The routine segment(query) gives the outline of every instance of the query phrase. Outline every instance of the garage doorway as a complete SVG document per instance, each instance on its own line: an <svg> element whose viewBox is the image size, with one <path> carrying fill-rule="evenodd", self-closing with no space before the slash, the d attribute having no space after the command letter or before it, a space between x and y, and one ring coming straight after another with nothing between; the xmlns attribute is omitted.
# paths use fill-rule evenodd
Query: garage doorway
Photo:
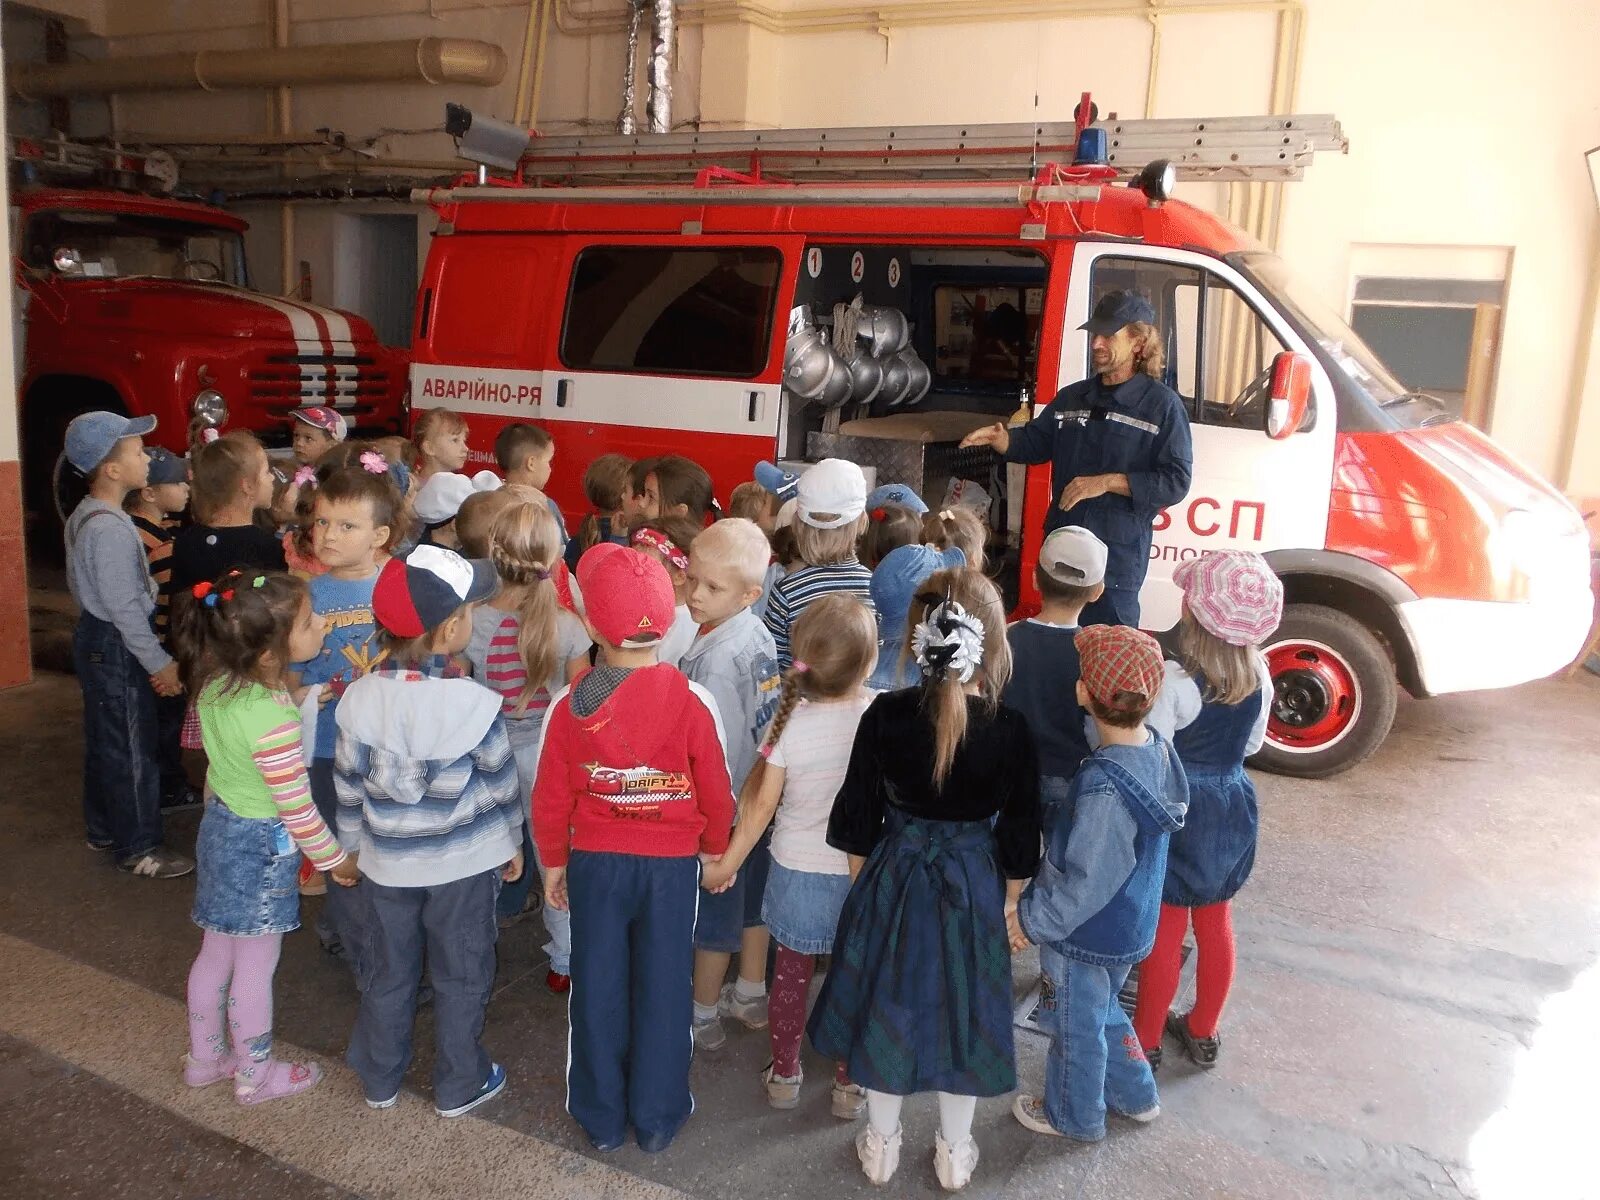
<svg viewBox="0 0 1600 1200"><path fill-rule="evenodd" d="M339 214L335 307L361 315L371 322L379 339L387 345L409 346L418 280L418 218L412 214L366 213L362 214Z"/></svg>

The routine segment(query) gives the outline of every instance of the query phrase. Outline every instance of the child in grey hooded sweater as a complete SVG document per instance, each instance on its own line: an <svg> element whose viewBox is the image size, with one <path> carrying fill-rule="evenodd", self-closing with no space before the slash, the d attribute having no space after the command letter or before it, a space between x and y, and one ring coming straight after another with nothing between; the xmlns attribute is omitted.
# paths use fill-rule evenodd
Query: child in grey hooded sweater
<svg viewBox="0 0 1600 1200"><path fill-rule="evenodd" d="M499 582L490 562L466 560L442 547L424 546L384 564L373 589L372 609L389 653L382 667L350 684L338 708L335 772L340 840L362 869L369 924L368 953L362 959L361 1003L347 1056L373 1109L392 1107L410 1061L412 1025L425 952L434 995L436 1112L458 1117L499 1093L506 1083L505 1069L491 1061L480 1040L495 964L495 903L502 882L521 876L524 808L499 696L468 678L445 678L450 656L461 653L471 635L473 606L493 593Z"/></svg>

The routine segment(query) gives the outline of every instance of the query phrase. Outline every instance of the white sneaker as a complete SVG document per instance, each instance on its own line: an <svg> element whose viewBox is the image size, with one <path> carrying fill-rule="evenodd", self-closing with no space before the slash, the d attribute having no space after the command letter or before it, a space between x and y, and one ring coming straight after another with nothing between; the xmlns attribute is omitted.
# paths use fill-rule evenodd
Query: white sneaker
<svg viewBox="0 0 1600 1200"><path fill-rule="evenodd" d="M705 1020L695 1018L692 1027L692 1035L695 1048L699 1050L712 1051L718 1050L726 1044L727 1036L720 1017L713 1017Z"/></svg>
<svg viewBox="0 0 1600 1200"><path fill-rule="evenodd" d="M803 1072L791 1077L776 1075L774 1063L769 1063L762 1075L766 1090L769 1104L773 1108L786 1110L795 1108L798 1103L803 1076Z"/></svg>
<svg viewBox="0 0 1600 1200"><path fill-rule="evenodd" d="M721 1016L732 1016L751 1030L765 1029L769 1023L768 1006L768 997L765 993L759 997L749 1000L738 997L735 983L729 983L723 986L719 1002L719 1011Z"/></svg>
<svg viewBox="0 0 1600 1200"><path fill-rule="evenodd" d="M1145 1110L1134 1113L1108 1108L1108 1111L1127 1119L1143 1124L1147 1124L1156 1120L1160 1114L1160 1106L1156 1104Z"/></svg>
<svg viewBox="0 0 1600 1200"><path fill-rule="evenodd" d="M975 1141L970 1135L953 1146L946 1142L941 1133L936 1133L934 1164L937 1177L942 1187L949 1191L957 1191L965 1187L972 1177L979 1159L979 1151Z"/></svg>
<svg viewBox="0 0 1600 1200"><path fill-rule="evenodd" d="M880 1186L888 1183L897 1170L902 1142L902 1130L898 1127L892 1135L885 1137L869 1124L856 1138L856 1149L863 1170L870 1182Z"/></svg>
<svg viewBox="0 0 1600 1200"><path fill-rule="evenodd" d="M834 1117L843 1120L854 1121L866 1113L866 1097L865 1090L861 1085L853 1083L841 1084L835 1081L832 1088L831 1110Z"/></svg>

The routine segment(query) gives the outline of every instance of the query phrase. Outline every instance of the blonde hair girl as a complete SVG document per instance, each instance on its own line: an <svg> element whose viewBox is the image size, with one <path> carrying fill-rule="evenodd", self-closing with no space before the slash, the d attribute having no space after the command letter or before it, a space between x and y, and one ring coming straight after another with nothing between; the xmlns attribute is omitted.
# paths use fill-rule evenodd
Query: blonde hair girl
<svg viewBox="0 0 1600 1200"><path fill-rule="evenodd" d="M542 496L536 501L520 500L498 514L489 527L489 556L502 583L499 593L473 611L473 628L466 652L477 680L499 694L523 796L531 795L536 774L539 741L551 699L587 666L591 643L580 620L560 605L552 575L558 566L562 547L560 529ZM545 984L555 993L566 992L570 970L570 915L565 911L547 907L543 915L550 938L544 949L551 959ZM536 873L526 870L520 878L503 886L498 904L499 916L510 919L526 911ZM538 866L537 852L525 821L523 857Z"/></svg>
<svg viewBox="0 0 1600 1200"><path fill-rule="evenodd" d="M820 597L796 620L792 643L796 658L784 675L782 695L761 751L764 761L751 774L742 794L738 821L724 856L705 870L702 886L714 892L727 887L771 823L772 861L761 914L777 946L768 1007L772 1060L762 1075L769 1104L780 1109L796 1106L802 1081L800 1050L815 955L831 952L840 913L851 884L847 855L827 845L827 828L834 798L845 776L858 724L875 695L864 687L876 659L876 624L869 610L855 598L837 593ZM835 1116L853 1121L864 1109L864 1089L850 1081L841 1063L833 1081L832 1104Z"/></svg>
<svg viewBox="0 0 1600 1200"><path fill-rule="evenodd" d="M1220 1053L1220 1023L1233 980L1236 958L1230 902L1247 881L1254 865L1258 830L1257 797L1243 763L1263 742L1273 696L1273 683L1260 647L1279 625L1283 606L1283 586L1261 555L1224 549L1180 564L1172 578L1185 594L1175 662L1167 662L1165 679L1147 723L1171 740L1188 776L1189 803L1183 828L1171 835L1155 943L1140 970L1134 1029L1153 1066L1161 1061L1163 1029L1173 1034L1188 1056L1202 1068L1214 1067ZM1178 987L1182 945L1192 922L1197 952L1195 1001L1187 1014L1169 1011Z"/></svg>

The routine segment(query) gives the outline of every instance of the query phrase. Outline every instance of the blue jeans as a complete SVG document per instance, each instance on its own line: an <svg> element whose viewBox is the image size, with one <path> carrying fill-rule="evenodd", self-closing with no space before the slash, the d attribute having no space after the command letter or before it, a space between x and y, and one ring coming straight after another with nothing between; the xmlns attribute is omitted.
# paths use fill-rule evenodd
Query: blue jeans
<svg viewBox="0 0 1600 1200"><path fill-rule="evenodd" d="M1042 946L1043 992L1041 1024L1051 1039L1047 1060L1044 1100L1046 1116L1054 1128L1067 1137L1086 1142L1098 1141L1105 1137L1107 1109L1129 1115L1147 1111L1159 1102L1153 1074L1128 1018L1116 997L1132 966L1097 967L1070 959Z"/></svg>
<svg viewBox="0 0 1600 1200"><path fill-rule="evenodd" d="M87 839L93 844L110 843L119 861L134 858L161 844L163 835L157 741L157 698L145 669L128 649L116 627L85 612L80 615L73 636L73 659L83 697L84 746L83 803Z"/></svg>
<svg viewBox="0 0 1600 1200"><path fill-rule="evenodd" d="M325 946L340 945L345 960L353 971L359 988L363 975L363 957L366 952L368 909L362 893L371 883L364 878L354 887L346 888L330 882L315 927L319 939ZM312 758L307 765L313 800L325 823L336 833L338 804L334 781L334 765L332 759Z"/></svg>
<svg viewBox="0 0 1600 1200"><path fill-rule="evenodd" d="M360 887L366 912L360 1005L346 1060L361 1078L367 1099L385 1100L397 1093L412 1058L412 1036L425 950L432 988L435 1055L433 1078L436 1107L444 1109L458 1107L473 1099L488 1077L492 1061L480 1041L495 973L495 902L501 882L498 868L445 884L414 888L386 887L365 879Z"/></svg>
<svg viewBox="0 0 1600 1200"><path fill-rule="evenodd" d="M537 772L539 740L512 745L517 765L519 786L524 806L523 846L524 870L518 881L503 885L497 909L498 917L511 917L523 911L531 889L539 886L541 895L544 872L532 834L531 814L528 807ZM550 939L542 948L549 957L551 970L560 975L571 975L571 913L546 905L540 912Z"/></svg>

